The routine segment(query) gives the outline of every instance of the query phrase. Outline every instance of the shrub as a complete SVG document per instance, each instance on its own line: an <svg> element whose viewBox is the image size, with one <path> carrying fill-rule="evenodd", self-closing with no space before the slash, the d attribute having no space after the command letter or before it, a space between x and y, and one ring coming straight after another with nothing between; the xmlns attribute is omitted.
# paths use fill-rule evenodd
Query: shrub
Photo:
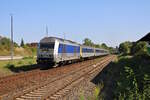
<svg viewBox="0 0 150 100"><path fill-rule="evenodd" d="M150 70L149 72L150 65L149 67L150 62L148 58L147 60L147 57L135 56L131 58L124 58L120 59L117 65L115 66L119 66L118 69L120 69L119 72L116 77L117 77L116 80L115 85L116 83L114 90L114 95L116 99L123 100L149 100L150 98L150 83L149 85L150 79Z"/></svg>
<svg viewBox="0 0 150 100"><path fill-rule="evenodd" d="M11 69L15 67L15 65L10 63L6 63L8 64L4 67Z"/></svg>
<svg viewBox="0 0 150 100"><path fill-rule="evenodd" d="M20 61L19 60L18 64L22 64L24 62Z"/></svg>
<svg viewBox="0 0 150 100"><path fill-rule="evenodd" d="M145 42L139 42L135 44L132 48L132 54L136 56L144 56L148 55L147 43Z"/></svg>

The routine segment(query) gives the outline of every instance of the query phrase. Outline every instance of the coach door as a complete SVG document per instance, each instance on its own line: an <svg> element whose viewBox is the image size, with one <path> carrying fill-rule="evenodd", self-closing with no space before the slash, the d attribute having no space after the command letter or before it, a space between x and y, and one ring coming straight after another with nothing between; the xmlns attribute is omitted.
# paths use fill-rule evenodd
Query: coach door
<svg viewBox="0 0 150 100"><path fill-rule="evenodd" d="M63 44L62 54L62 58L65 59L66 57L66 46L67 45Z"/></svg>
<svg viewBox="0 0 150 100"><path fill-rule="evenodd" d="M74 57L76 57L77 49L76 45L75 47L74 45Z"/></svg>
<svg viewBox="0 0 150 100"><path fill-rule="evenodd" d="M80 46L80 57L82 57L82 46Z"/></svg>

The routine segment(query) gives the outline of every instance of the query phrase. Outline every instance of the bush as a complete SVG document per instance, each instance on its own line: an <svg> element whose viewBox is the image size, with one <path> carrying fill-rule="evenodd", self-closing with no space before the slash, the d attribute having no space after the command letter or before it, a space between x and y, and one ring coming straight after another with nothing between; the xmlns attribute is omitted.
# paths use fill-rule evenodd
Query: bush
<svg viewBox="0 0 150 100"><path fill-rule="evenodd" d="M147 56L148 54L147 43L145 42L139 42L135 44L134 45L132 48L132 54L136 56Z"/></svg>
<svg viewBox="0 0 150 100"><path fill-rule="evenodd" d="M150 65L149 67L150 62L149 59L148 59L144 57L135 56L131 58L124 58L120 59L117 65L114 66L119 66L118 69L120 69L119 72L116 77L117 77L116 80L115 85L116 83L114 90L114 95L116 99L123 100L149 100L150 98L150 69L149 71Z"/></svg>
<svg viewBox="0 0 150 100"><path fill-rule="evenodd" d="M10 63L9 63L4 67L11 69L15 67L15 65Z"/></svg>
<svg viewBox="0 0 150 100"><path fill-rule="evenodd" d="M23 64L23 62L21 61L19 61L18 64Z"/></svg>

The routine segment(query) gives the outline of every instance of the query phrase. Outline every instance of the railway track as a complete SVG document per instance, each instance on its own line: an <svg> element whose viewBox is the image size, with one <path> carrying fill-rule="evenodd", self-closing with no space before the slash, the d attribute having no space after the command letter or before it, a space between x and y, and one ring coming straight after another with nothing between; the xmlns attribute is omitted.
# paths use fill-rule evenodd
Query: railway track
<svg viewBox="0 0 150 100"><path fill-rule="evenodd" d="M90 61L79 62L79 63L67 65L63 67L55 68L48 70L34 70L27 72L17 74L1 78L0 81L0 96L4 94L8 94L8 92L13 92L15 91L13 90L17 90L15 92L19 91L22 91L24 88L32 86L38 84L36 83L41 83L39 82L44 81L50 78L52 78L63 74L66 73L70 72L73 69L75 69L83 65L88 64L92 62L92 60L88 60Z"/></svg>
<svg viewBox="0 0 150 100"><path fill-rule="evenodd" d="M5 94L1 96L1 99L4 100L36 100L55 99L59 99L63 97L70 90L78 84L87 79L91 79L94 76L108 64L114 57L115 56L108 56L100 59L102 60L99 63L96 59L94 62L91 60L86 62L86 61L81 64L80 63L72 65L66 65L71 69L65 69L64 67L60 67L64 70L59 71L57 70L61 68L56 68L51 71L49 70L43 71L45 72L40 72L39 70L32 72L34 73L30 72L25 74L18 75L16 79L15 76L11 76L13 77L9 79L13 82L15 82L12 80L19 81L20 79L24 80L24 78L31 77L30 79L36 78L38 74L39 75L41 79L39 83L35 80L33 81L37 82L35 85L31 84L30 86L26 86L26 88L22 88L22 90L20 90L10 93ZM0 80L0 84L6 83L8 82L9 83L8 79L4 79ZM59 73L63 72L63 71L67 73L59 74ZM76 68L77 69L73 70L72 69ZM55 77L52 75L56 75ZM40 78L36 79L39 80L39 79ZM68 66L73 66L71 67ZM57 71L56 73L54 72ZM57 72L57 76L56 74ZM28 80L27 78L26 80ZM23 80L22 82L24 82ZM19 82L18 84L20 84ZM4 84L6 85L8 84ZM77 66L79 67L76 67Z"/></svg>

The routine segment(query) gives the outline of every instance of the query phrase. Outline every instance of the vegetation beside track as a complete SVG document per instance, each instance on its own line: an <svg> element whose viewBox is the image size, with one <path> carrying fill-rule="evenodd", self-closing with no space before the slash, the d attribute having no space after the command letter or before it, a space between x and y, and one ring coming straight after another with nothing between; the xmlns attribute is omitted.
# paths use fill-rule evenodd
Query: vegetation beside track
<svg viewBox="0 0 150 100"><path fill-rule="evenodd" d="M101 87L99 87L101 91L100 90L99 96L100 99L109 100L149 100L150 98L150 60L149 61L150 57L148 56L132 56L134 57L128 56L120 56L117 61L110 63L94 80L94 81L92 80L93 83L98 84L103 84L104 87L101 90Z"/></svg>
<svg viewBox="0 0 150 100"><path fill-rule="evenodd" d="M132 44L130 42L126 42L122 44L119 47L121 55L119 57L118 55L118 60L109 64L97 77L95 80L104 85L104 87L101 92L100 94L100 98L107 100L149 100L150 98L150 59L150 55L147 49L146 43L145 42L141 42L134 44L130 45Z"/></svg>
<svg viewBox="0 0 150 100"><path fill-rule="evenodd" d="M150 57L148 56L135 56L130 58L126 57L120 57L119 61L115 64L118 66L118 77L116 77L115 84L114 94L115 98L122 99L126 99L131 100L136 99L146 100L150 99L150 67ZM116 74L117 76L117 73Z"/></svg>
<svg viewBox="0 0 150 100"><path fill-rule="evenodd" d="M25 45L22 38L22 40L20 46L15 42L14 43L14 55L17 56L36 56L36 47L31 47L26 44ZM9 56L10 54L11 49L10 46L11 48L11 43L10 39L9 39L5 37L4 37L0 39L0 49L1 53L0 51L0 56Z"/></svg>
<svg viewBox="0 0 150 100"><path fill-rule="evenodd" d="M0 77L1 77L12 74L15 72L24 71L28 70L33 68L33 66L31 65L36 64L36 59L34 58L36 55L37 48L33 46L33 47L26 44L25 45L23 40L22 38L21 43L19 46L15 41L14 44L14 56L21 56L25 58L23 59L17 60L13 60L13 62L9 60L5 61L0 61ZM11 47L11 43L10 39L5 37L1 37L0 40L0 56L10 56Z"/></svg>
<svg viewBox="0 0 150 100"><path fill-rule="evenodd" d="M32 65L36 64L36 58L30 57L24 57L23 59L15 60L13 60L13 63L11 60L7 61L0 61L0 77L9 75L17 72L30 70L31 69L35 66Z"/></svg>

